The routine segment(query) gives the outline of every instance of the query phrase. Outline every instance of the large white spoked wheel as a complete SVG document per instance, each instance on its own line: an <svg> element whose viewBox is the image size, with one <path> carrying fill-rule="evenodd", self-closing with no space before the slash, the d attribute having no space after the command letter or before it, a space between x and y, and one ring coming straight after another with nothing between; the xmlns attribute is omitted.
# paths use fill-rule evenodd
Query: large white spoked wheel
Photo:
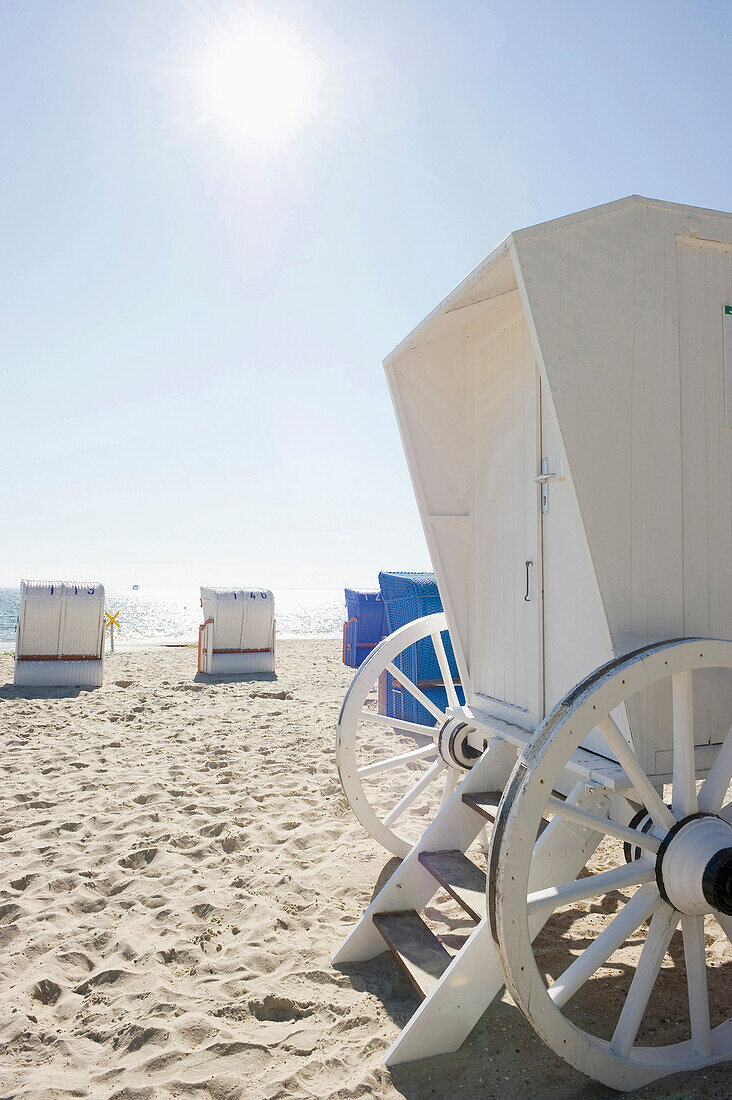
<svg viewBox="0 0 732 1100"><path fill-rule="evenodd" d="M461 732L459 690L451 672L443 636L447 629L444 613L438 613L413 621L382 640L359 668L342 705L337 731L336 760L343 788L354 813L369 834L393 854L404 857L456 787L477 756L461 738ZM400 654L422 640L431 638L441 676L439 684L444 692L444 707L436 703L398 667ZM386 673L428 713L430 721L413 722L400 717L390 717L379 711L379 681Z"/></svg>
<svg viewBox="0 0 732 1100"><path fill-rule="evenodd" d="M652 645L604 666L570 692L540 726L516 766L503 797L493 835L489 900L491 925L511 995L544 1041L574 1067L615 1089L631 1090L670 1073L698 1069L732 1057L732 730L727 735L704 781L696 779L691 672L701 669L732 669L732 642L695 639ZM638 691L653 685L672 694L673 755L663 799L645 774L612 714ZM565 802L551 794L569 758L596 726L633 785L622 797L601 789L576 788ZM591 854L581 876L565 881L553 872L552 860L542 856L542 845L561 827ZM585 807L588 794L601 800L592 813ZM551 821L534 846L542 816Z"/></svg>

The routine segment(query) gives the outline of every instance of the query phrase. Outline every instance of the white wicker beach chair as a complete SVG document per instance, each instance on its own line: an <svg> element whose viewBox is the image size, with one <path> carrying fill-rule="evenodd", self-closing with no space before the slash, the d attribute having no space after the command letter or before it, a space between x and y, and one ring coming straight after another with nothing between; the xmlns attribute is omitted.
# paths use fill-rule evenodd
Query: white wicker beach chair
<svg viewBox="0 0 732 1100"><path fill-rule="evenodd" d="M96 687L102 685L104 648L104 586L98 583L57 583L33 581L21 581L20 606L17 630L14 681L16 685Z"/></svg>
<svg viewBox="0 0 732 1100"><path fill-rule="evenodd" d="M271 673L275 671L275 632L274 599L271 591L258 589L228 589L201 587L201 596L204 622L199 629L199 651L198 672L217 674L244 674Z"/></svg>

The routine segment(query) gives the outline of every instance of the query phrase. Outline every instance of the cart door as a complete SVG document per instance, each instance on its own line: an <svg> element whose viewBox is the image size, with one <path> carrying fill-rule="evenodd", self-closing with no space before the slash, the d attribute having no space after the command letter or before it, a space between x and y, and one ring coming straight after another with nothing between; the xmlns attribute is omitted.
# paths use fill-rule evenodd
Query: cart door
<svg viewBox="0 0 732 1100"><path fill-rule="evenodd" d="M572 478L548 385L541 385L541 451L535 476L547 478L535 482L537 501L541 517L544 686L544 713L548 713L567 692L592 671L615 656ZM607 749L599 734L593 732L585 743L587 747L606 754ZM625 721L621 715L614 715L624 729Z"/></svg>
<svg viewBox="0 0 732 1100"><path fill-rule="evenodd" d="M517 299L517 312L506 325L486 339L476 342L474 357L475 433L474 536L475 616L472 626L472 682L475 706L531 730L540 721L543 701L541 652L542 644L539 514L534 476L537 468L539 435L539 388L536 362L528 331Z"/></svg>

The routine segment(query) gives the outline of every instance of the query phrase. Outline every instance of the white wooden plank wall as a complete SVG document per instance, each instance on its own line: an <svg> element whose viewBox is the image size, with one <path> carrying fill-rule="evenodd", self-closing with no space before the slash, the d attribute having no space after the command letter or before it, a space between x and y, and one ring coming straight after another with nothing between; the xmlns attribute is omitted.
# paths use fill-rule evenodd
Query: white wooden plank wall
<svg viewBox="0 0 732 1100"><path fill-rule="evenodd" d="M477 632L472 677L476 693L533 714L538 710L537 697L539 630L537 578L538 555L536 509L536 489L531 480L536 468L536 365L523 315L519 313L497 333L475 347L475 500L474 507L475 541L476 615ZM525 560L533 560L532 578L534 601L525 603Z"/></svg>
<svg viewBox="0 0 732 1100"><path fill-rule="evenodd" d="M679 238L675 249L678 281L679 341L683 483L684 634L732 638L732 430L725 426L723 306L732 304L732 242L725 247L718 242ZM729 676L710 674L695 677L695 727L707 740L720 741L727 729L732 711L732 686ZM710 710L708 727L703 720L705 710Z"/></svg>

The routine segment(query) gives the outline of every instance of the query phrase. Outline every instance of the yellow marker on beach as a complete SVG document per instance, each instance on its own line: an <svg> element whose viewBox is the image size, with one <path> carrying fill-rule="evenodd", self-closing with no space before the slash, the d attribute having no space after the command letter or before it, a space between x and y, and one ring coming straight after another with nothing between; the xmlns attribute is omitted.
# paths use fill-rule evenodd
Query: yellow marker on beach
<svg viewBox="0 0 732 1100"><path fill-rule="evenodd" d="M105 629L109 628L110 636L110 651L114 652L114 626L120 627L118 620L119 611L113 614L105 611L105 619L107 620L105 624Z"/></svg>

